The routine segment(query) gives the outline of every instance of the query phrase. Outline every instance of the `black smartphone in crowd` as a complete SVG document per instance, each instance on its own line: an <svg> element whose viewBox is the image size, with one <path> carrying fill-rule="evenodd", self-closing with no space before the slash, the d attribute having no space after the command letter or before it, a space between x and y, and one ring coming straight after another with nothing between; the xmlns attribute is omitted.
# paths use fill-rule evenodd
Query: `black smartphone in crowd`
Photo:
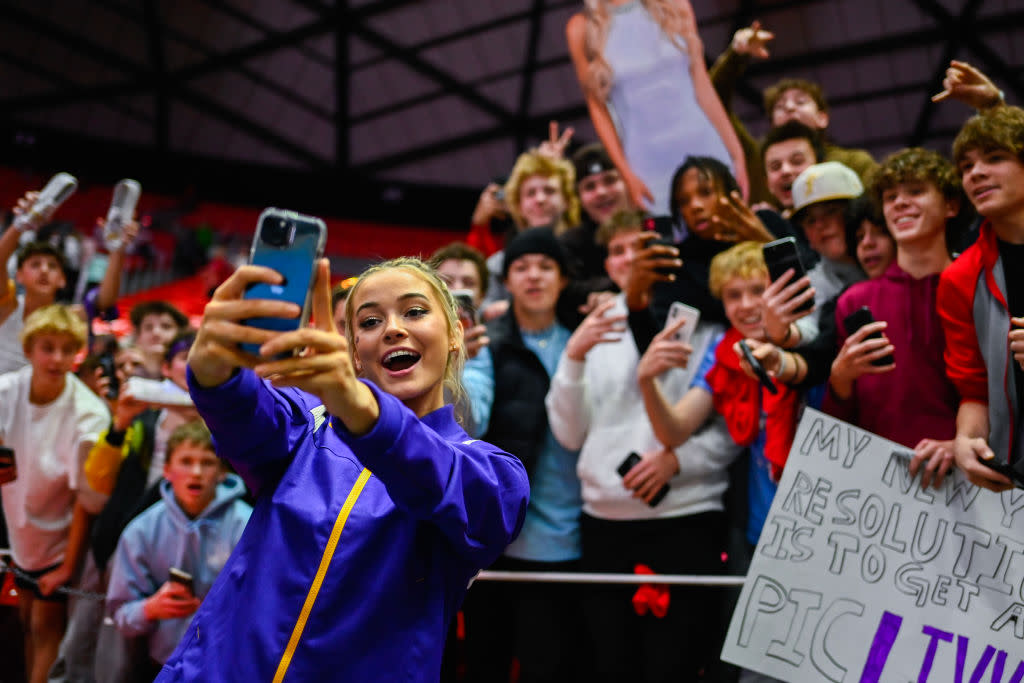
<svg viewBox="0 0 1024 683"><path fill-rule="evenodd" d="M480 324L479 312L474 302L472 290L453 290L452 294L458 307L458 314L466 329Z"/></svg>
<svg viewBox="0 0 1024 683"><path fill-rule="evenodd" d="M763 245L762 250L771 281L776 281L791 267L795 273L788 283L794 282L806 275L806 270L800 258L796 239L792 237L786 237ZM810 310L815 306L812 298L794 310L798 312ZM798 295L806 291L805 287Z"/></svg>
<svg viewBox="0 0 1024 683"><path fill-rule="evenodd" d="M190 594L195 595L193 578L190 573L172 566L169 570L169 581L180 584L186 587Z"/></svg>
<svg viewBox="0 0 1024 683"><path fill-rule="evenodd" d="M853 334L862 327L875 321L870 308L866 306L862 306L845 317L843 322L848 336ZM878 367L890 365L894 363L894 356L890 354L885 357L873 360L871 364ZM881 332L876 332L867 336L866 339L877 339L883 336Z"/></svg>
<svg viewBox="0 0 1024 683"><path fill-rule="evenodd" d="M120 387L120 382L117 376L114 354L108 351L101 354L98 358L98 364L101 369L102 375L108 379L108 386L106 398L110 400L114 400L118 398Z"/></svg>
<svg viewBox="0 0 1024 683"><path fill-rule="evenodd" d="M1024 489L1024 472L1019 471L1013 466L1007 463L1001 462L997 462L995 458L988 460L979 458L980 462L991 469L1007 477L1013 483L1016 488Z"/></svg>
<svg viewBox="0 0 1024 683"><path fill-rule="evenodd" d="M747 344L745 340L740 340L739 346L746 362L751 366L758 378L762 386L772 394L778 394L778 389L774 382L762 365L756 358Z"/></svg>
<svg viewBox="0 0 1024 683"><path fill-rule="evenodd" d="M326 240L326 225L321 219L277 208L266 208L259 218L250 254L250 263L271 268L283 276L282 284L255 283L244 293L245 299L267 299L291 302L299 306L302 312L299 318L276 318L266 317L247 319L244 324L264 329L281 332L296 330L308 322L310 315L311 294L317 260L323 256ZM242 349L250 353L258 354L259 344L243 344Z"/></svg>
<svg viewBox="0 0 1024 683"><path fill-rule="evenodd" d="M635 452L631 452L620 464L616 469L620 477L625 477L628 472L641 461L641 457ZM670 490L670 486L667 482L654 496L648 503L650 507L655 507L661 502Z"/></svg>

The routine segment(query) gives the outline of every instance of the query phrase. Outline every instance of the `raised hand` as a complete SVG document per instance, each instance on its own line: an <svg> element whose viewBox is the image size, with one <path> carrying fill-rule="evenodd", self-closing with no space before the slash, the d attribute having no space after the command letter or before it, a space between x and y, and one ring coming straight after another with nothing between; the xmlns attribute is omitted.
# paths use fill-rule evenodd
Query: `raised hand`
<svg viewBox="0 0 1024 683"><path fill-rule="evenodd" d="M676 367L684 368L688 365L689 357L692 352L692 346L676 340L675 336L688 321L685 317L680 317L655 336L638 363L637 372L638 382L643 383L652 381L669 369Z"/></svg>
<svg viewBox="0 0 1024 683"><path fill-rule="evenodd" d="M721 197L715 213L710 220L713 226L713 234L714 238L721 241L734 242L746 241L769 242L775 239L775 235L768 231L755 213L747 206L739 192L733 191L729 197Z"/></svg>
<svg viewBox="0 0 1024 683"><path fill-rule="evenodd" d="M995 85L986 75L976 68L965 62L952 60L943 81L943 91L931 97L933 102L939 102L949 99L957 100L976 109L987 109L1001 104L1003 99L999 89Z"/></svg>
<svg viewBox="0 0 1024 683"><path fill-rule="evenodd" d="M566 354L570 359L581 362L585 359L586 354L597 344L618 341L625 330L626 315L606 315L615 305L615 299L608 299L596 307L575 330L568 341L566 347Z"/></svg>
<svg viewBox="0 0 1024 683"><path fill-rule="evenodd" d="M489 224L492 219L499 218L504 218L507 214L507 209L504 199L498 194L502 191L502 187L496 183L490 183L484 189L481 194L473 213L471 221L473 225L484 225Z"/></svg>
<svg viewBox="0 0 1024 683"><path fill-rule="evenodd" d="M812 313L813 307L806 310L796 310L809 301L813 302L815 291L810 285L809 279L806 275L791 283L796 272L791 267L762 292L763 314L766 338L779 346L792 347L790 326L796 321Z"/></svg>
<svg viewBox="0 0 1024 683"><path fill-rule="evenodd" d="M210 387L218 385L229 379L236 368L245 367L251 368L262 362L259 357L242 351L238 344L245 343L261 345L281 333L245 325L243 321L256 317L298 318L301 314L301 308L294 303L272 300L242 299L247 288L255 283L281 284L284 278L274 270L262 266L246 265L239 268L215 290L212 300L207 304L193 345L189 353L188 362L194 376L200 385Z"/></svg>
<svg viewBox="0 0 1024 683"><path fill-rule="evenodd" d="M772 31L762 29L760 21L754 21L750 27L739 29L734 34L731 46L736 53L762 59L766 59L771 55L765 45L776 37Z"/></svg>
<svg viewBox="0 0 1024 683"><path fill-rule="evenodd" d="M565 150L575 131L571 126L566 128L559 136L559 125L557 121L549 121L549 137L538 146L537 153L541 155L555 160L559 160L563 159Z"/></svg>
<svg viewBox="0 0 1024 683"><path fill-rule="evenodd" d="M648 305L650 291L656 281L674 281L675 275L670 272L682 266L682 261L678 259L678 249L664 244L650 244L661 236L652 230L636 234L633 255L630 265L625 289L627 304L632 311L644 308Z"/></svg>
<svg viewBox="0 0 1024 683"><path fill-rule="evenodd" d="M296 330L277 334L260 346L261 360L253 367L257 373L279 387L296 387L320 398L329 412L343 420L350 430L359 434L361 430L348 424L353 404L363 402L363 390L370 391L358 379L345 337L339 333L334 323L331 306L329 265L326 259L318 261L312 299L313 325ZM284 358L274 358L285 353Z"/></svg>
<svg viewBox="0 0 1024 683"><path fill-rule="evenodd" d="M829 381L836 396L845 400L851 396L854 382L857 378L865 374L879 374L892 371L895 367L894 363L882 366L873 365L872 361L881 359L893 353L894 348L884 333L887 323L883 321L876 321L862 327L847 338L833 362ZM877 332L883 332L882 337L869 339L866 337Z"/></svg>

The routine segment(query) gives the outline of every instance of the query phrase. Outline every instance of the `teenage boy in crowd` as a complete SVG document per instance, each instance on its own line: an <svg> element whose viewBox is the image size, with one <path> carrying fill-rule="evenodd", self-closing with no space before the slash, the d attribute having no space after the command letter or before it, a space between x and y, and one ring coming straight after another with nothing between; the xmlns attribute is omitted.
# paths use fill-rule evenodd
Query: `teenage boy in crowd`
<svg viewBox="0 0 1024 683"><path fill-rule="evenodd" d="M954 453L956 464L974 484L997 491L1012 488L1011 480L980 462L984 459L1000 465L1020 465L1024 452L1021 405L1024 398L1024 286L1024 225L1024 110L1010 106L999 106L968 119L953 143L953 155L966 195L984 220L977 241L943 272L938 289L938 305L946 340L945 357L948 375L960 394Z"/></svg>
<svg viewBox="0 0 1024 683"><path fill-rule="evenodd" d="M136 398L123 384L107 427L90 451L84 466L84 474L91 488L110 497L92 526L89 548L82 571L81 587L92 592L106 592L110 575L110 561L123 530L130 521L161 498L157 485L162 476L170 437L176 428L196 418L196 411L189 406L174 406L149 403ZM97 653L97 641L103 616L102 606L94 601L75 599L70 606L67 630L61 643L58 662L49 680L77 682L91 680ZM194 333L185 333L171 340L161 370L165 390L169 395L187 398L186 368L188 352L194 340ZM113 641L106 648L119 648L121 642Z"/></svg>
<svg viewBox="0 0 1024 683"><path fill-rule="evenodd" d="M617 212L627 208L628 196L623 179L601 143L591 143L580 148L571 158L576 172L576 189L582 208L581 224L565 233L560 237L570 259L572 271L576 280L585 282L587 291L612 291L613 285L604 268L604 260L607 254L605 247L595 240L598 229Z"/></svg>
<svg viewBox="0 0 1024 683"><path fill-rule="evenodd" d="M0 237L0 264L6 264L12 255L18 250L16 271L13 281L9 276L6 267L0 268L0 374L26 367L28 361L21 349L20 333L29 315L40 308L56 302L58 292L66 286L66 266L63 254L50 244L43 242L30 242L17 250L22 233L12 224ZM86 319L90 321L101 313L117 316L115 305L119 292L123 257L138 231L138 224L133 221L124 228L126 237L119 246L110 252L108 267L99 286L88 291L83 298ZM16 216L29 210L38 193L30 192L19 200L13 211ZM23 288L22 293L16 293L19 285Z"/></svg>
<svg viewBox="0 0 1024 683"><path fill-rule="evenodd" d="M910 468L913 473L925 462L921 486L940 486L952 462L952 443L959 397L947 377L943 354L943 332L938 318L936 295L940 274L951 262L947 241L947 227L959 214L961 187L953 165L937 152L916 148L899 151L886 159L873 176L868 192L882 209L886 224L897 245L896 258L882 276L853 285L839 297L835 313L839 351L832 367L824 410L840 418L916 451ZM845 317L866 306L876 321L855 331L847 328ZM880 339L868 339L869 335L882 332Z"/></svg>
<svg viewBox="0 0 1024 683"><path fill-rule="evenodd" d="M129 316L133 329L134 344L142 351L145 371L143 376L153 379L161 379L161 371L168 345L177 335L186 331L189 324L187 316L170 303L163 301L146 301L138 304L131 309Z"/></svg>
<svg viewBox="0 0 1024 683"><path fill-rule="evenodd" d="M865 278L847 244L846 217L851 201L863 193L863 186L856 173L839 162L826 162L808 167L795 180L792 187L794 203L793 224L801 230L811 250L818 254L820 260L805 277L793 283L793 276L781 276L766 293L774 300L766 308L765 315L767 340L781 347L789 349L810 343L818 336L820 313L824 304L838 295L850 285ZM814 310L809 313L797 313L797 308L813 296ZM809 283L811 290L804 289Z"/></svg>
<svg viewBox="0 0 1024 683"><path fill-rule="evenodd" d="M168 454L160 487L160 501L131 521L122 534L112 561L110 585L107 592L106 611L123 637L130 639L144 638L150 662L149 671L133 671L133 680L149 682L172 653L191 622L191 617L214 582L239 539L251 514L251 507L241 499L246 489L237 475L227 473L224 464L216 455L209 431L200 419L179 426L171 435L167 444ZM175 581L171 574L172 568L191 575L190 583Z"/></svg>
<svg viewBox="0 0 1024 683"><path fill-rule="evenodd" d="M792 187L797 177L807 168L824 160L824 149L821 143L820 133L798 121L790 121L772 128L766 134L761 146L761 152L766 174L767 188L786 218L791 216L793 209L793 198Z"/></svg>
<svg viewBox="0 0 1024 683"><path fill-rule="evenodd" d="M486 294L489 277L486 259L480 251L462 242L453 242L435 251L429 260L452 292L463 291L471 293L471 309L460 306L460 320L463 326L467 358L463 371L463 384L467 389L463 396L456 398L456 411L466 432L477 438L487 429L493 397L491 377L492 368L490 355L480 353L490 342L486 326L480 323L480 308Z"/></svg>
<svg viewBox="0 0 1024 683"><path fill-rule="evenodd" d="M89 487L82 471L86 456L110 417L106 404L70 372L75 356L86 345L86 325L67 307L55 304L36 309L27 319L21 332L24 353L31 365L0 377L0 441L14 450L18 477L3 485L3 507L14 563L24 572L16 578L19 586L19 609L26 641L26 660L29 683L43 683L56 656L65 624L67 595L54 592L73 578L86 551L90 517L100 511L106 498Z"/></svg>
<svg viewBox="0 0 1024 683"><path fill-rule="evenodd" d="M716 61L709 72L712 82L728 113L744 150L747 162L748 175L751 179L750 202L769 201L770 196L764 183L765 171L760 154L761 147L734 113L731 105L736 87L742 77L751 58L765 59L770 56L766 43L774 38L773 34L764 30L755 22L753 26L737 30L729 47ZM822 86L811 81L795 78L785 78L765 89L763 93L765 111L771 126L776 127L790 121L798 121L819 132L825 139L830 120L828 104ZM826 143L824 148L825 154L821 161L838 161L851 168L863 181L876 165L869 152Z"/></svg>
<svg viewBox="0 0 1024 683"><path fill-rule="evenodd" d="M489 324L490 345L480 353L492 359L493 402L489 424L483 439L521 458L530 476L531 497L521 533L494 565L494 569L538 571L577 571L580 557L580 485L575 471L577 454L561 446L550 432L544 402L551 378L572 331L557 318L557 301L568 283L567 256L551 228L534 228L520 233L505 246L504 283L512 297L509 311ZM479 681L507 681L513 655L519 659L521 682L582 680L583 656L576 643L582 630L577 591L546 584L506 584L478 582L468 594L463 610L466 618L467 680Z"/></svg>

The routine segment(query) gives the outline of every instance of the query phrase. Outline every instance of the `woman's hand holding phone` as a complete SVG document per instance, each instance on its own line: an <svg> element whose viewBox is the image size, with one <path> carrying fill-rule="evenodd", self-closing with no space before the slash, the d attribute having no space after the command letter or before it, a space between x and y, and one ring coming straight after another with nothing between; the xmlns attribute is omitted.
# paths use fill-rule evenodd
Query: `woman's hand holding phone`
<svg viewBox="0 0 1024 683"><path fill-rule="evenodd" d="M341 420L349 431L357 435L367 433L379 418L379 405L369 388L358 380L346 338L338 332L332 316L329 262L325 259L319 259L317 266L312 298L313 325L296 330L277 334L264 342L260 348L261 361L252 368L260 375L279 387L296 387L320 398L330 414ZM302 355L290 355L298 350Z"/></svg>
<svg viewBox="0 0 1024 683"><path fill-rule="evenodd" d="M188 364L200 386L212 387L226 382L237 368L246 367L251 368L261 362L261 357L242 351L239 345L243 343L262 345L280 333L247 325L243 321L255 318L275 317L297 319L303 313L297 304L285 301L261 299L244 299L243 295L250 286L257 283L275 285L283 283L283 277L272 269L260 266L243 265L215 290L212 299L207 305L193 345L189 351Z"/></svg>
<svg viewBox="0 0 1024 683"><path fill-rule="evenodd" d="M623 487L633 492L633 497L641 499L650 504L663 488L680 471L679 462L674 452L666 448L662 447L655 450L646 452L642 455L639 462L633 466L629 470L623 477Z"/></svg>
<svg viewBox="0 0 1024 683"><path fill-rule="evenodd" d="M182 584L167 580L158 591L144 601L143 606L143 612L146 619L150 621L183 618L192 614L199 609L201 601L196 597Z"/></svg>

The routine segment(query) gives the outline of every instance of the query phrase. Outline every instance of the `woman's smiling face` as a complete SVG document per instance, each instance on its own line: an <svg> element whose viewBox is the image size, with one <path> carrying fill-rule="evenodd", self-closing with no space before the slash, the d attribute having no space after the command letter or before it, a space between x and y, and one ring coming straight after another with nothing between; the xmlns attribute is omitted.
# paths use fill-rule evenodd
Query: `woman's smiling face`
<svg viewBox="0 0 1024 683"><path fill-rule="evenodd" d="M357 372L385 391L397 397L420 417L443 406L443 383L451 352L457 349L457 341L450 338L444 305L428 282L421 276L410 270L396 268L372 274L356 289L349 304L354 309L352 334L355 342L352 354Z"/></svg>

